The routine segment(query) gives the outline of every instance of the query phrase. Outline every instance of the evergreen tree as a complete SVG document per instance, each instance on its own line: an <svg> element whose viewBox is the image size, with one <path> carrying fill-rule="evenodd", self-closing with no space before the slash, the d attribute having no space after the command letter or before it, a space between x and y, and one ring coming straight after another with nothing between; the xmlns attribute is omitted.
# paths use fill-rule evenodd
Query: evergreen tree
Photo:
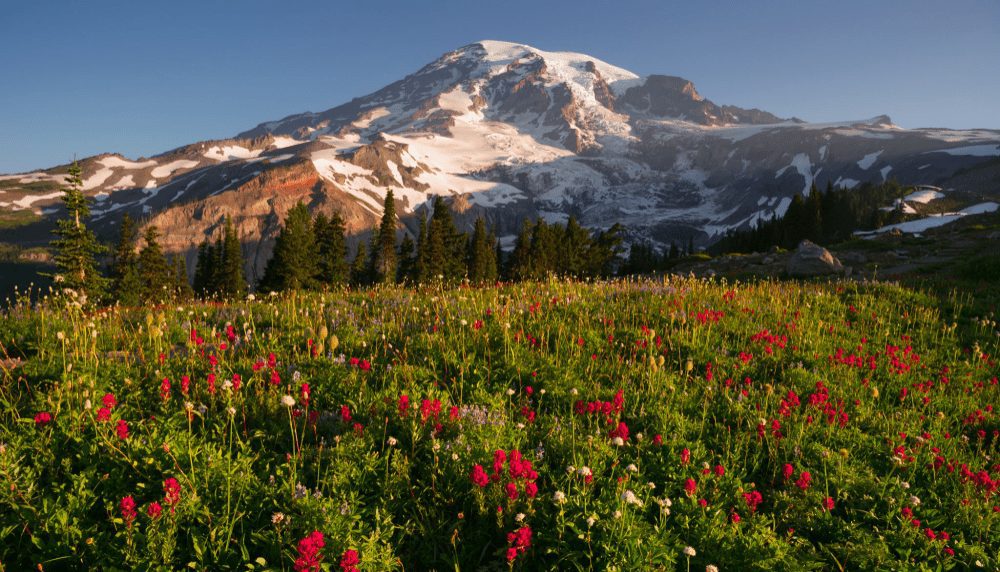
<svg viewBox="0 0 1000 572"><path fill-rule="evenodd" d="M396 243L396 220L393 190L389 189L384 200L383 215L377 233L373 236L372 261L372 280L379 283L393 283L396 279L397 262Z"/></svg>
<svg viewBox="0 0 1000 572"><path fill-rule="evenodd" d="M588 257L590 267L589 274L596 276L608 276L614 274L618 269L623 251L623 242L622 235L624 228L621 224L615 223L608 229L599 233L592 243L590 253Z"/></svg>
<svg viewBox="0 0 1000 572"><path fill-rule="evenodd" d="M428 268L429 234L429 224L427 219L426 212L420 214L419 227L416 246L417 250L413 272L413 278L415 282L424 282L429 279L430 274Z"/></svg>
<svg viewBox="0 0 1000 572"><path fill-rule="evenodd" d="M313 288L318 267L317 247L313 231L313 223L307 207L300 202L288 211L283 227L276 240L272 257L268 262L260 283L260 289L266 291L279 291Z"/></svg>
<svg viewBox="0 0 1000 572"><path fill-rule="evenodd" d="M672 260L679 259L680 255L678 247L675 241L671 241L668 258Z"/></svg>
<svg viewBox="0 0 1000 572"><path fill-rule="evenodd" d="M487 232L485 220L481 216L476 220L473 233L468 244L468 268L467 273L469 280L475 283L482 283L495 281L497 277L496 242L491 234Z"/></svg>
<svg viewBox="0 0 1000 572"><path fill-rule="evenodd" d="M210 296L212 292L212 281L215 271L215 267L216 259L213 245L205 239L199 246L197 255L195 271L193 282L193 289L197 295L204 298Z"/></svg>
<svg viewBox="0 0 1000 572"><path fill-rule="evenodd" d="M119 228L119 236L114 249L110 269L110 274L112 293L113 298L123 305L130 306L138 305L140 301L139 294L141 288L138 273L138 260L135 249L138 238L138 229L133 219L126 213L122 218Z"/></svg>
<svg viewBox="0 0 1000 572"><path fill-rule="evenodd" d="M405 234L400 244L397 257L398 261L397 277L397 281L402 283L416 281L417 256L416 245L410 235Z"/></svg>
<svg viewBox="0 0 1000 572"><path fill-rule="evenodd" d="M187 267L185 257L181 254L173 255L174 283L174 298L185 301L194 298L194 292L188 278Z"/></svg>
<svg viewBox="0 0 1000 572"><path fill-rule="evenodd" d="M325 286L330 286L348 283L350 276L350 269L348 265L345 237L345 228L339 213L335 212L329 219L321 212L314 221L314 233L317 245L318 263L318 281Z"/></svg>
<svg viewBox="0 0 1000 572"><path fill-rule="evenodd" d="M532 231L530 250L529 274L531 278L540 279L546 277L549 273L556 272L557 242L560 232L549 226L544 219L539 218L536 222Z"/></svg>
<svg viewBox="0 0 1000 572"><path fill-rule="evenodd" d="M509 258L507 276L514 280L523 280L529 278L531 274L531 243L534 227L533 222L529 219L525 219L516 238L514 250Z"/></svg>
<svg viewBox="0 0 1000 572"><path fill-rule="evenodd" d="M440 196L435 198L433 214L428 229L427 245L424 263L420 280L424 282L435 280L440 277L447 281L453 281L461 278L465 271L465 236L456 229L449 208Z"/></svg>
<svg viewBox="0 0 1000 572"><path fill-rule="evenodd" d="M582 276L588 273L588 254L591 244L590 233L578 223L575 217L571 216L562 232L562 238L557 245L558 260L557 269L560 273L575 276Z"/></svg>
<svg viewBox="0 0 1000 572"><path fill-rule="evenodd" d="M356 253L350 268L351 284L358 286L364 285L368 283L368 257L366 248L363 242L359 241Z"/></svg>
<svg viewBox="0 0 1000 572"><path fill-rule="evenodd" d="M62 200L67 212L65 218L58 221L54 234L58 237L50 243L55 250L54 260L57 270L54 276L60 288L71 289L88 297L92 301L99 301L107 287L106 280L99 272L96 257L106 251L94 234L85 224L90 215L88 200L82 191L82 170L75 161L70 170L63 191Z"/></svg>
<svg viewBox="0 0 1000 572"><path fill-rule="evenodd" d="M215 288L220 295L227 298L238 298L244 296L247 291L247 283L244 273L244 266L241 243L231 219L227 217L225 223L222 246L222 251L218 253L219 263Z"/></svg>
<svg viewBox="0 0 1000 572"><path fill-rule="evenodd" d="M138 256L140 281L142 286L141 293L143 301L165 301L172 298L175 284L175 277L174 270L169 264L158 242L159 232L155 226L148 226L143 237L144 246L140 251Z"/></svg>

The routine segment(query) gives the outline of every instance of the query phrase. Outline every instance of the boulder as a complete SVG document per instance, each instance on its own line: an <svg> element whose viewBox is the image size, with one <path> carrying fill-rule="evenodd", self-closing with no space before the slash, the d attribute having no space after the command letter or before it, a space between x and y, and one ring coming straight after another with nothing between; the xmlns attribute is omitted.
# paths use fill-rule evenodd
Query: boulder
<svg viewBox="0 0 1000 572"><path fill-rule="evenodd" d="M843 264L826 249L807 240L802 240L797 249L788 260L786 266L786 271L789 276L796 277L804 277L842 274L844 270Z"/></svg>

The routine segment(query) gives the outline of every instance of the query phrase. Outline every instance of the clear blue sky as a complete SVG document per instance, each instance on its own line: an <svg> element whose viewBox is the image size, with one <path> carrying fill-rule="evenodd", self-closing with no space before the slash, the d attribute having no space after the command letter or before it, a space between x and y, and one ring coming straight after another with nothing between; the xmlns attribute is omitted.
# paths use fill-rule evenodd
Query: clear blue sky
<svg viewBox="0 0 1000 572"><path fill-rule="evenodd" d="M230 137L261 122L308 110L319 111L370 92L413 71L447 51L483 38L518 41L544 49L583 52L638 73L680 75L693 81L703 95L718 103L762 108L782 116L796 116L813 121L859 119L886 113L904 127L1000 128L1000 3L993 0L899 0L623 1L619 2L520 0L343 1L174 0L170 1L7 1L0 12L0 172L15 172L50 166L101 152L120 152L131 157L154 154L197 140Z"/></svg>

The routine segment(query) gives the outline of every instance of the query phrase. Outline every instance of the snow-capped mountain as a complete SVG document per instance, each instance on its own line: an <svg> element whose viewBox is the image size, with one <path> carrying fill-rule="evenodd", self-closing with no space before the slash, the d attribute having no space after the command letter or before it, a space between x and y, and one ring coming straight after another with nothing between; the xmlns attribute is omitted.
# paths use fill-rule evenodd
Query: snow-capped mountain
<svg viewBox="0 0 1000 572"><path fill-rule="evenodd" d="M352 233L369 230L380 214L384 195L391 187L407 229L417 228L413 216L436 195L448 195L463 224L482 213L509 243L525 216L560 221L575 215L586 227L606 227L618 221L626 225L632 238L647 238L662 244L692 236L702 245L733 229L785 211L792 195L829 182L846 187L894 177L902 182L946 185L951 176L1000 157L1000 130L901 129L885 115L868 120L818 124L778 117L765 111L716 104L700 95L689 80L663 75L640 76L584 54L545 51L517 43L481 41L446 54L416 72L373 93L319 113L304 113L261 124L229 140L198 143L135 162L113 154L84 159L84 188L95 197L94 223L108 233L123 212L141 216L164 231L166 251L194 253L195 246L232 216L244 238L251 271L258 272L266 261L284 213L300 199L317 211L341 210ZM0 177L0 209L57 213L58 188L67 166L41 172Z"/></svg>

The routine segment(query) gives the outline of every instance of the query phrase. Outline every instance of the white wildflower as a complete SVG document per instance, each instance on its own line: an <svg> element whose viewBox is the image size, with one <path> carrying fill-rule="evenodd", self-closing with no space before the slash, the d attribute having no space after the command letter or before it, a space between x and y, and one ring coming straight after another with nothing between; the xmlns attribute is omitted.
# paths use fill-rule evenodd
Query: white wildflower
<svg viewBox="0 0 1000 572"><path fill-rule="evenodd" d="M391 447L392 447L396 446L398 442L396 438L395 438L391 436L387 439L387 444Z"/></svg>
<svg viewBox="0 0 1000 572"><path fill-rule="evenodd" d="M290 395L284 395L281 399L281 404L289 408L294 406L296 402L294 398Z"/></svg>
<svg viewBox="0 0 1000 572"><path fill-rule="evenodd" d="M690 558L690 557L694 557L696 554L696 550L692 547L691 546L687 546L682 551L684 555Z"/></svg>
<svg viewBox="0 0 1000 572"><path fill-rule="evenodd" d="M566 500L566 496L564 492L560 491L556 491L553 495L553 499L555 503L561 504L565 502Z"/></svg>

